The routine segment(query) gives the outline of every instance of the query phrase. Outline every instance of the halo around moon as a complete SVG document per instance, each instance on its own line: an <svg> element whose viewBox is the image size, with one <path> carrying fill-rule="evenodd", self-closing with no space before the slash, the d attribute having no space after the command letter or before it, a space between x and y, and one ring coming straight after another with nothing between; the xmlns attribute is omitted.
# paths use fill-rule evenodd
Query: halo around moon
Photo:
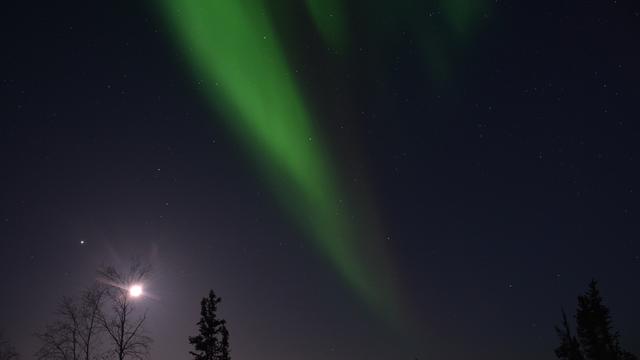
<svg viewBox="0 0 640 360"><path fill-rule="evenodd" d="M134 284L129 287L129 294L130 296L135 298L139 297L143 294L143 290L141 285L139 284Z"/></svg>

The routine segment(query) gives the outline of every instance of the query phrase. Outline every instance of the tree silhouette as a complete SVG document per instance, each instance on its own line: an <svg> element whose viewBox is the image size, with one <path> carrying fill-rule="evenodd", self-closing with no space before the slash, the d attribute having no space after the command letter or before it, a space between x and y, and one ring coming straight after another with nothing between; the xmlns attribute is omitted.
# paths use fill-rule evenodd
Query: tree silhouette
<svg viewBox="0 0 640 360"><path fill-rule="evenodd" d="M42 342L40 347L35 354L37 360L110 360L141 359L147 356L152 340L145 333L146 312L140 316L134 316L134 305L129 292L129 286L146 278L150 272L150 268L135 260L127 272L120 272L112 266L103 266L98 270L99 281L82 293L80 297L64 297L57 308L54 321L46 325L44 331L35 335Z"/></svg>
<svg viewBox="0 0 640 360"><path fill-rule="evenodd" d="M556 356L560 359L569 360L585 360L580 350L580 345L576 337L572 335L565 311L563 308L562 313L562 317L563 321L561 327L556 326L556 331L561 340L561 344L555 351Z"/></svg>
<svg viewBox="0 0 640 360"><path fill-rule="evenodd" d="M36 335L42 343L35 356L41 360L51 359L74 360L90 360L96 357L96 338L100 331L99 318L105 290L97 286L93 286L83 292L79 300L68 297L63 298L56 312L57 318L53 323L47 325L44 331Z"/></svg>
<svg viewBox="0 0 640 360"><path fill-rule="evenodd" d="M128 358L141 359L148 355L152 339L145 334L146 312L135 318L134 313L135 308L133 300L129 293L129 287L133 284L137 283L146 278L150 272L150 266L145 266L138 262L134 262L126 273L122 273L111 266L100 268L98 273L104 283L109 284L106 293L109 305L108 311L101 312L100 323L106 334L111 346L109 352L118 360L123 360Z"/></svg>
<svg viewBox="0 0 640 360"><path fill-rule="evenodd" d="M221 302L221 298L217 297L212 289L207 297L203 298L201 302L201 318L197 324L199 328L199 334L189 338L189 343L194 345L195 351L189 351L195 360L230 360L229 334L227 329L225 320L218 318L217 311L217 305Z"/></svg>
<svg viewBox="0 0 640 360"><path fill-rule="evenodd" d="M7 340L3 337L2 333L0 333L0 360L17 360L19 357L13 345Z"/></svg>
<svg viewBox="0 0 640 360"><path fill-rule="evenodd" d="M575 317L577 326L577 338L571 335L568 322L563 311L563 328L555 327L561 340L561 345L554 351L559 359L576 360L582 359L593 360L637 360L636 356L622 349L619 340L619 333L614 331L609 309L604 305L596 280L591 280L586 293L578 297L578 306Z"/></svg>

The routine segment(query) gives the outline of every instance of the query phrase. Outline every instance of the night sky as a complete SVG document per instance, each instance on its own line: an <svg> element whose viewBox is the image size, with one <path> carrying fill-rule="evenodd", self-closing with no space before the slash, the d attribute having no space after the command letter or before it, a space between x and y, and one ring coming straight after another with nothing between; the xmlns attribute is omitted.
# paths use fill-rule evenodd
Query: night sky
<svg viewBox="0 0 640 360"><path fill-rule="evenodd" d="M157 1L6 3L1 15L0 104L0 329L29 360L39 345L33 335L52 319L57 302L91 285L101 264L124 265L136 256L152 264L153 275L144 286L151 295L137 303L139 311L148 308L153 360L188 359L188 337L196 333L200 299L212 288L223 298L221 314L229 323L233 360L426 359L553 359L561 306L571 313L591 278L598 279L625 347L640 353L640 50L640 4L636 1L502 1L463 0L327 1L315 7L296 0Z"/></svg>

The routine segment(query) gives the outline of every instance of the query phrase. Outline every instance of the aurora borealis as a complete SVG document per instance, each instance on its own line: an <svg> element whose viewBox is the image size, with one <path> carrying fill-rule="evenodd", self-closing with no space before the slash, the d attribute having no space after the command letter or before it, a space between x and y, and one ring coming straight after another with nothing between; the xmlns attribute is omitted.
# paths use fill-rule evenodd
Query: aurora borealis
<svg viewBox="0 0 640 360"><path fill-rule="evenodd" d="M14 345L22 360L35 359L43 339L35 336L59 320L57 304L94 284L102 265L125 270L132 260L141 260L152 268L135 303L134 315L147 315L146 335L153 339L148 360L191 359L189 337L196 334L200 300L211 290L221 297L220 314L228 323L232 360L513 360L552 359L559 340L553 328L562 320L560 308L575 314L576 297L593 277L597 279L625 348L637 354L640 293L634 281L640 274L640 201L638 197L640 144L638 113L640 51L635 47L640 3L629 1L599 2L556 1L516 2L485 0L366 1L362 0L117 0L99 4L71 0L53 3L8 2L0 25L4 54L0 61L0 280L5 290L0 297L0 352L5 341Z"/></svg>
<svg viewBox="0 0 640 360"><path fill-rule="evenodd" d="M314 101L301 92L294 71L288 64L283 44L274 28L268 4L260 0L248 1L225 1L190 0L181 2L164 1L165 13L172 25L174 40L185 52L194 68L194 75L203 80L205 95L215 107L226 109L226 122L250 153L269 180L270 186L281 202L298 221L308 230L318 249L325 254L344 279L371 305L384 314L399 306L392 299L398 291L391 285L389 259L363 259L367 253L385 256L382 249L367 251L360 246L378 247L380 242L370 238L358 246L353 238L367 236L357 232L348 219L349 208L346 193L340 186L341 180L333 163L332 154L305 103ZM319 33L329 46L344 52L349 44L346 5L339 0L323 1L307 0L307 7ZM445 29L435 28L420 31L465 33L471 26L474 12L482 8L481 3L464 0L429 4L445 13ZM362 8L365 16L369 9L368 5ZM427 47L426 52L435 51L436 47ZM402 9L402 2L398 2L398 10ZM366 264L376 264L376 269Z"/></svg>
<svg viewBox="0 0 640 360"><path fill-rule="evenodd" d="M354 247L351 238L356 235L343 216L340 201L344 196L339 189L334 170L323 145L323 136L318 133L284 57L283 52L260 2L250 5L235 1L213 2L205 0L178 2L168 1L169 10L180 36L177 41L184 46L197 69L196 74L203 77L207 85L206 94L213 103L219 103L221 98L229 113L227 121L239 138L257 159L281 201L298 220L308 229L320 250L325 253L345 279L372 304L385 308L392 306L383 302L390 292L389 284L384 282L384 273L376 277L371 269L367 269L360 258L363 251Z"/></svg>

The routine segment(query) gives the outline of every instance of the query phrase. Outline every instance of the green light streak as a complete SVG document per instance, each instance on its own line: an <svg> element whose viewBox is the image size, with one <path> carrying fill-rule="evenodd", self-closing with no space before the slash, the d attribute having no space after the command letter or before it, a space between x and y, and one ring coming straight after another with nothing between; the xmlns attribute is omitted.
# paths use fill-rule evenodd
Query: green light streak
<svg viewBox="0 0 640 360"><path fill-rule="evenodd" d="M377 269L375 274L354 244L355 231L345 218L347 210L341 207L340 199L344 198L338 188L338 181L318 133L307 110L284 57L283 49L277 40L264 3L259 0L163 0L165 9L176 36L176 40L183 48L195 69L197 76L206 81L205 94L211 102L228 110L226 121L253 156L257 159L278 198L310 233L316 247L324 253L349 285L377 310L387 311L393 307L389 283L385 280L384 269ZM323 1L310 2L310 8L317 14L328 10ZM326 26L326 36L337 39L341 32ZM335 0L331 4L340 4Z"/></svg>
<svg viewBox="0 0 640 360"><path fill-rule="evenodd" d="M347 29L349 15L358 17L360 25L368 23L367 32L371 38L378 40L383 39L395 40L399 31L411 33L422 53L426 63L431 68L431 72L436 78L447 79L455 49L466 43L472 36L491 6L489 0L434 0L412 1L405 0L383 1L374 0L359 2L340 0L306 0L310 17L327 45L337 50L344 50L349 40ZM347 10L352 10L354 14L347 14Z"/></svg>
<svg viewBox="0 0 640 360"><path fill-rule="evenodd" d="M326 256L345 281L370 305L384 317L393 317L397 308L391 270L383 248L375 241L363 241L367 232L347 221L351 210L342 205L342 199L348 199L339 185L339 179L318 131L315 127L284 55L284 48L276 37L266 0L160 0L172 27L176 42L182 47L197 77L204 80L203 93L213 105L226 111L225 121L257 163L276 196L314 241L315 246ZM393 39L401 28L411 31L433 73L446 77L449 67L451 55L459 44L469 37L488 5L488 0L427 0L423 2L395 1L348 2L341 0L305 0L309 14L318 32L327 45L336 50L347 50L349 10L358 11L359 25L368 24L367 33L371 33L372 45L381 39Z"/></svg>
<svg viewBox="0 0 640 360"><path fill-rule="evenodd" d="M486 0L441 0L440 5L443 9L444 14L451 28L460 35L465 35L474 28L473 27L477 22L483 10L487 8Z"/></svg>
<svg viewBox="0 0 640 360"><path fill-rule="evenodd" d="M345 47L347 41L345 12L341 0L306 0L308 9L316 27L322 36L325 42L336 49L341 50Z"/></svg>

